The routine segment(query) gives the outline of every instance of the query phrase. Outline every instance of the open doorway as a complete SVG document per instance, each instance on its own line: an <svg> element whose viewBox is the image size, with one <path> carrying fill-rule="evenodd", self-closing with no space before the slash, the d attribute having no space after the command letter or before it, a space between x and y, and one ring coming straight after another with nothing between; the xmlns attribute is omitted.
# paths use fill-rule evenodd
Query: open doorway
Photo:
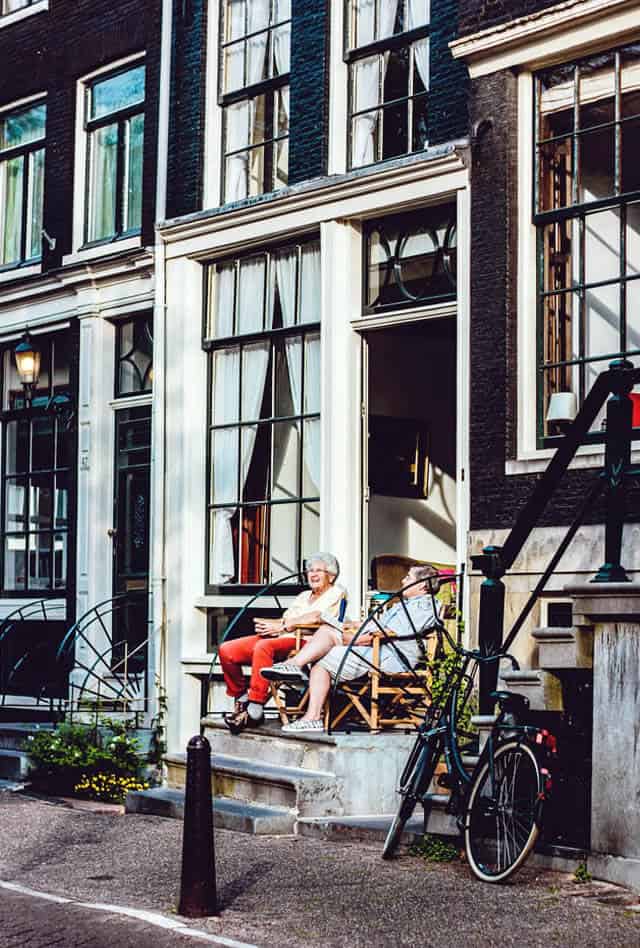
<svg viewBox="0 0 640 948"><path fill-rule="evenodd" d="M456 322L454 318L441 318L372 331L366 335L367 356L366 401L367 441L365 507L365 550L370 580L372 558L384 554L396 554L439 564L455 565L456 561Z"/></svg>

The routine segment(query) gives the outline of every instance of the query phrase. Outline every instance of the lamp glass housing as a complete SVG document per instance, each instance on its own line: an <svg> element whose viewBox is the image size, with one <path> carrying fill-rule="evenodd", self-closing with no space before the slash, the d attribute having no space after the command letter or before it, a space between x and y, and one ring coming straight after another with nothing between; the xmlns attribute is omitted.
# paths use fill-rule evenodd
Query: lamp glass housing
<svg viewBox="0 0 640 948"><path fill-rule="evenodd" d="M24 386L35 387L39 379L40 371L41 354L37 347L34 346L28 333L25 334L15 350L15 357L17 369L21 382Z"/></svg>

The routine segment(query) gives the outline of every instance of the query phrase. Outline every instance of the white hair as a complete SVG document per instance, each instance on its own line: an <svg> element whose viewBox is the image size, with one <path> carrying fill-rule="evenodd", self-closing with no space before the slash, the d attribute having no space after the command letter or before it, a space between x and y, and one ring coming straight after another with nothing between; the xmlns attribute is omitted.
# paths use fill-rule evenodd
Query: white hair
<svg viewBox="0 0 640 948"><path fill-rule="evenodd" d="M318 552L307 557L304 562L305 570L308 570L313 564L318 562L322 563L328 573L336 577L339 575L340 569L339 563L337 559L333 554L325 552Z"/></svg>

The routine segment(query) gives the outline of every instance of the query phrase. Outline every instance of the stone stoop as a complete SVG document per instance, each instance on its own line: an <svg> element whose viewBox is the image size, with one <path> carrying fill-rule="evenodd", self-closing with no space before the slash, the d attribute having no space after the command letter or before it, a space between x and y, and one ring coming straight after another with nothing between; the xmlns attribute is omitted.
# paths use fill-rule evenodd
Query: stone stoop
<svg viewBox="0 0 640 948"><path fill-rule="evenodd" d="M572 627L545 627L533 629L532 635L538 645L538 664L541 670L560 671L572 671L593 668L593 628L589 626L574 626Z"/></svg>
<svg viewBox="0 0 640 948"><path fill-rule="evenodd" d="M562 685L559 678L550 672L540 669L522 669L518 671L504 671L500 676L508 691L528 698L531 711L563 711Z"/></svg>

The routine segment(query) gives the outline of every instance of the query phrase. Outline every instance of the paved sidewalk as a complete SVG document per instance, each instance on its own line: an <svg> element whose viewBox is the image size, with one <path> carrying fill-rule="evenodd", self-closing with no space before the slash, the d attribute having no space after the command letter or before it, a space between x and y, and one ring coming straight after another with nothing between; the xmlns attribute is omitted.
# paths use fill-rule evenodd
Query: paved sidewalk
<svg viewBox="0 0 640 948"><path fill-rule="evenodd" d="M185 921L191 927L261 947L304 948L311 946L362 948L395 948L399 946L501 946L584 948L636 948L640 942L640 915L630 908L640 900L624 890L602 885L578 886L567 876L525 868L509 886L490 886L474 881L465 865L427 865L416 857L404 856L389 863L382 862L378 848L292 837L254 837L219 830L216 836L218 890L222 913L219 918ZM182 828L180 822L153 817L82 811L9 793L0 793L0 879L84 902L99 902L160 912L173 919L179 894ZM112 938L103 913L95 930L95 940L77 942L90 948L109 948L117 943L146 947L147 941L132 935L131 940ZM185 938L176 932L171 936L177 946ZM165 944L163 932L155 944Z"/></svg>

